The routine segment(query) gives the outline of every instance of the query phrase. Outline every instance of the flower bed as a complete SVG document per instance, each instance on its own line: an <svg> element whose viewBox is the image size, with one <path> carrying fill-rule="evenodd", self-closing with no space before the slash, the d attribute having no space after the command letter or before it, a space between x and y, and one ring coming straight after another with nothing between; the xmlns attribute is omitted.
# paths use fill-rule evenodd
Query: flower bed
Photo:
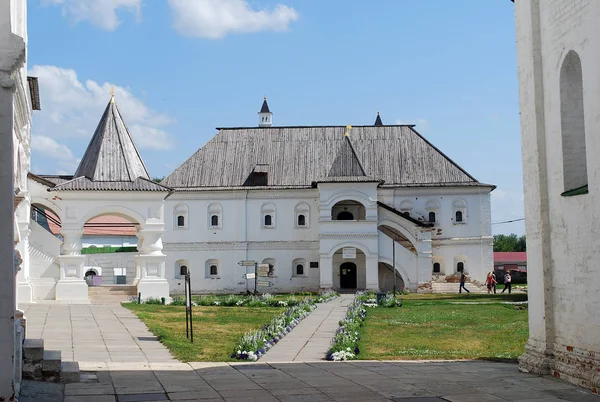
<svg viewBox="0 0 600 402"><path fill-rule="evenodd" d="M351 360L356 358L360 352L358 346L358 342L360 339L360 329L366 316L366 311L364 303L362 299L365 295L364 293L357 293L357 296L348 308L345 318L340 323L333 340L332 345L327 353L326 358L328 360L336 361Z"/></svg>
<svg viewBox="0 0 600 402"><path fill-rule="evenodd" d="M223 296L210 295L193 297L193 306L226 306L230 307L235 306L242 307L290 307L298 305L305 300L309 300L315 303L319 303L326 302L340 295L335 292L327 292L320 295L300 295L300 297L294 295L282 296L276 296L266 293L260 296L233 295ZM185 299L180 297L173 299L171 305L185 305Z"/></svg>
<svg viewBox="0 0 600 402"><path fill-rule="evenodd" d="M231 358L242 360L256 361L293 329L298 323L312 312L316 307L316 302L328 302L339 295L334 292L327 292L315 299L308 297L301 301L295 305L290 307L283 313L274 317L269 324L266 325L260 330L251 331L244 334L238 344L234 349Z"/></svg>
<svg viewBox="0 0 600 402"><path fill-rule="evenodd" d="M382 307L402 307L402 301L397 299L392 292L388 292L384 298L378 304L374 292L370 292L368 293L363 293L357 294L357 298L363 302L363 306L372 308L381 306Z"/></svg>

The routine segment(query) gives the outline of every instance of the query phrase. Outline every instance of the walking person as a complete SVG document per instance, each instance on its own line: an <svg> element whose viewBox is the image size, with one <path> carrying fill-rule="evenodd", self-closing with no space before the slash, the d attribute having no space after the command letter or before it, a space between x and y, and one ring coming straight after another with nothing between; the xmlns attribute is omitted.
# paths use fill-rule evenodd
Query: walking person
<svg viewBox="0 0 600 402"><path fill-rule="evenodd" d="M495 272L492 271L492 274L494 282L493 289L493 293L496 294L497 280Z"/></svg>
<svg viewBox="0 0 600 402"><path fill-rule="evenodd" d="M493 274L493 272L489 272L487 276L486 281L487 293L490 294L492 293L492 289L494 289L494 294L495 292L495 290L496 280Z"/></svg>
<svg viewBox="0 0 600 402"><path fill-rule="evenodd" d="M508 289L508 293L511 294L511 281L512 279L510 274L508 270L507 270L504 276L504 282L505 286L501 293L505 293L503 292Z"/></svg>
<svg viewBox="0 0 600 402"><path fill-rule="evenodd" d="M459 294L461 294L463 289L468 293L470 293L470 291L465 287L466 277L464 273L464 271L461 271L460 285L459 290Z"/></svg>

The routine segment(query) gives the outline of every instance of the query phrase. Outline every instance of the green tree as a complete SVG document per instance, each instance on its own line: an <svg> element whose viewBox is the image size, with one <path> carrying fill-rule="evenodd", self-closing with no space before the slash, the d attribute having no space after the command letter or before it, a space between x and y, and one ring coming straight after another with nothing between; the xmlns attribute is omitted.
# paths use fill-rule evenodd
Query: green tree
<svg viewBox="0 0 600 402"><path fill-rule="evenodd" d="M513 233L509 235L500 234L493 237L493 250L496 252L521 252L526 251L526 239L525 235L519 237Z"/></svg>
<svg viewBox="0 0 600 402"><path fill-rule="evenodd" d="M161 183L165 178L164 175L163 177L156 177L152 178L152 182L153 181L157 183Z"/></svg>

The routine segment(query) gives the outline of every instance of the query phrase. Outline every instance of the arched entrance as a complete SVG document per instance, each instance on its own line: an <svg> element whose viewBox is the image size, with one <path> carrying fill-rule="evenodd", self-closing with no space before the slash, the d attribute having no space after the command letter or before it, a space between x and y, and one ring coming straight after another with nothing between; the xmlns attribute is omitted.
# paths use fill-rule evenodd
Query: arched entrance
<svg viewBox="0 0 600 402"><path fill-rule="evenodd" d="M357 289L357 265L351 262L346 262L340 265L340 289Z"/></svg>
<svg viewBox="0 0 600 402"><path fill-rule="evenodd" d="M363 204L359 202L352 200L344 200L335 204L332 208L332 220L336 221L337 220L345 221L350 220L365 220L366 216L366 210Z"/></svg>

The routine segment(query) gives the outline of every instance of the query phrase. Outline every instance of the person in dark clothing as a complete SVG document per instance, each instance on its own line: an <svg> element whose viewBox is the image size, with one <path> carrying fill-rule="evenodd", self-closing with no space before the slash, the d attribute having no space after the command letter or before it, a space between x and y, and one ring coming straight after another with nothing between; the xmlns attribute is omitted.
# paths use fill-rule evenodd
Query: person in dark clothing
<svg viewBox="0 0 600 402"><path fill-rule="evenodd" d="M501 293L505 293L503 292L508 289L508 293L511 294L511 281L512 279L510 274L508 270L507 270L505 275L504 276L504 282L505 286Z"/></svg>
<svg viewBox="0 0 600 402"><path fill-rule="evenodd" d="M470 291L465 287L466 277L463 270L463 272L461 272L460 285L459 290L459 294L461 294L463 289L468 293L470 293Z"/></svg>

